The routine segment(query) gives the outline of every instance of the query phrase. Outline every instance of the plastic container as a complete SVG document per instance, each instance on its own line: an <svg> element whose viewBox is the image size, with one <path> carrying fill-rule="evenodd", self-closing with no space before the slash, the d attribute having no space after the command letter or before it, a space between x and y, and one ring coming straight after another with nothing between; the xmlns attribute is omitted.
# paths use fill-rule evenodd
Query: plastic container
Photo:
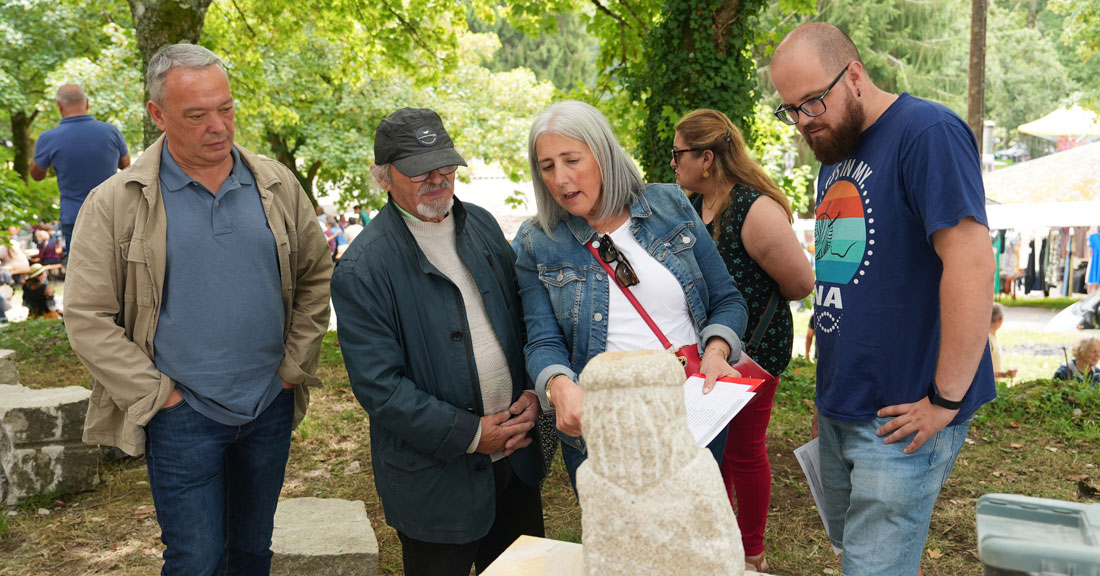
<svg viewBox="0 0 1100 576"><path fill-rule="evenodd" d="M1008 494L986 494L979 498L977 506L977 534L979 555L985 566L987 576L1100 576L1100 504L1078 503Z"/></svg>

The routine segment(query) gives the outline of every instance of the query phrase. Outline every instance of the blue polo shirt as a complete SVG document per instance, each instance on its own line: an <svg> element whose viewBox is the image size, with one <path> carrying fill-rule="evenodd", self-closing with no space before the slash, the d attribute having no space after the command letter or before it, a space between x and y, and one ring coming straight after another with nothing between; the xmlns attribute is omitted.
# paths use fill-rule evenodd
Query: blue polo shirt
<svg viewBox="0 0 1100 576"><path fill-rule="evenodd" d="M58 127L42 133L36 142L34 162L45 169L54 166L61 198L60 212L62 224L73 224L89 191L117 172L120 159L128 154L126 143L118 129L108 123L95 120L90 114L62 118Z"/></svg>
<svg viewBox="0 0 1100 576"><path fill-rule="evenodd" d="M281 379L277 370L284 354L283 332L285 319L276 242L267 220L253 176L241 160L238 151L232 148L234 167L215 195L198 182L187 176L172 158L166 141L163 148L159 177L167 222L167 254L162 304L154 341L154 362L159 370L173 379L186 401L199 413L219 423L234 426L245 424L260 415L281 391Z"/></svg>

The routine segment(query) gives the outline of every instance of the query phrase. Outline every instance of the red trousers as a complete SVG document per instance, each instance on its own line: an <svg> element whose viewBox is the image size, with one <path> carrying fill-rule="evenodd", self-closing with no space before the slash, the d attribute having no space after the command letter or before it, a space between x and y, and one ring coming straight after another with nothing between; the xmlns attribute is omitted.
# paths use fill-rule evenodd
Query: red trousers
<svg viewBox="0 0 1100 576"><path fill-rule="evenodd" d="M730 422L721 471L731 505L735 509L746 556L755 556L764 552L764 535L770 500L772 474L767 453L766 434L780 377L776 376L772 382L765 384L757 393L757 397Z"/></svg>

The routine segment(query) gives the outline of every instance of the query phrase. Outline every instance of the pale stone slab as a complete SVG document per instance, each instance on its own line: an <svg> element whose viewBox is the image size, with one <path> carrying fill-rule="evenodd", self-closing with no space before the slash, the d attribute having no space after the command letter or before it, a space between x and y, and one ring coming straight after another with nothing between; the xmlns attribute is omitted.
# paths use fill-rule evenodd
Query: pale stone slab
<svg viewBox="0 0 1100 576"><path fill-rule="evenodd" d="M685 373L671 352L607 352L592 359L579 378L585 393L582 424L589 457L577 471L577 488L582 511L585 574L593 576L677 574L739 576L745 573L744 552L736 519L728 501L717 464L707 450L697 447L687 426L682 389Z"/></svg>
<svg viewBox="0 0 1100 576"><path fill-rule="evenodd" d="M481 576L581 576L583 572L583 547L579 544L521 535L516 541L483 572Z"/></svg>
<svg viewBox="0 0 1100 576"><path fill-rule="evenodd" d="M522 535L481 574L483 576L583 576L583 546L578 544ZM769 575L746 570L743 576L767 576Z"/></svg>
<svg viewBox="0 0 1100 576"><path fill-rule="evenodd" d="M15 352L11 350L0 349L0 385L18 385L18 371L15 359Z"/></svg>
<svg viewBox="0 0 1100 576"><path fill-rule="evenodd" d="M377 541L363 502L338 499L325 499L308 497L284 500L278 503L272 540L273 557L270 572L272 576L297 576L303 574L342 576L375 576L379 559Z"/></svg>
<svg viewBox="0 0 1100 576"><path fill-rule="evenodd" d="M0 386L0 426L14 444L20 444L56 441L80 440L85 416L91 391L79 386L72 386L61 388L33 389L18 385L12 386Z"/></svg>

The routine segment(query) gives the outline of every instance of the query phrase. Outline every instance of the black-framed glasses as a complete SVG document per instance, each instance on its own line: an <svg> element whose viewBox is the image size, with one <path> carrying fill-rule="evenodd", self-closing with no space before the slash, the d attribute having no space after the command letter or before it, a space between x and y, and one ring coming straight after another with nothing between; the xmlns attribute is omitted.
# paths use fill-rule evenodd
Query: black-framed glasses
<svg viewBox="0 0 1100 576"><path fill-rule="evenodd" d="M426 173L415 176L409 177L409 180L414 183L418 183L425 182L433 172L437 172L443 176L449 175L455 172L459 166L453 165L451 166L445 166Z"/></svg>
<svg viewBox="0 0 1100 576"><path fill-rule="evenodd" d="M774 113L779 120L788 125L794 125L798 123L800 113L812 117L818 117L826 112L826 107L824 99L827 95L848 70L848 65L846 65L820 96L807 100L798 106L781 106L776 109Z"/></svg>
<svg viewBox="0 0 1100 576"><path fill-rule="evenodd" d="M602 260L608 264L616 263L615 270L615 279L622 287L629 287L638 284L639 280L632 267L621 252L617 250L611 238L608 234L604 234L601 238L597 252Z"/></svg>
<svg viewBox="0 0 1100 576"><path fill-rule="evenodd" d="M673 162L678 165L680 157L687 152L692 152L704 150L701 148L688 148L680 149L672 148L671 150Z"/></svg>

